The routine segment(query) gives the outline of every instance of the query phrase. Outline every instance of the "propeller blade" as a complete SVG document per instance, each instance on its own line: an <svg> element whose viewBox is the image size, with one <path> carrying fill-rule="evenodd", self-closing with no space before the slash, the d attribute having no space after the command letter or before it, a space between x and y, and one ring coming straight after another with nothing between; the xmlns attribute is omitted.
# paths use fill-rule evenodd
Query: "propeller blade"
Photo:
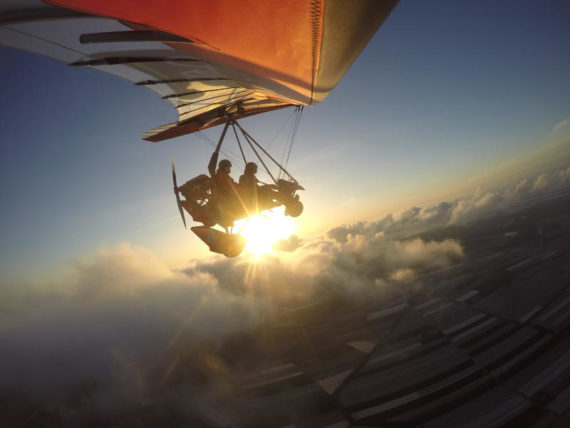
<svg viewBox="0 0 570 428"><path fill-rule="evenodd" d="M173 187L178 207L185 229L187 228L184 214L179 194L176 177L175 166L173 158L172 159L172 167Z"/></svg>

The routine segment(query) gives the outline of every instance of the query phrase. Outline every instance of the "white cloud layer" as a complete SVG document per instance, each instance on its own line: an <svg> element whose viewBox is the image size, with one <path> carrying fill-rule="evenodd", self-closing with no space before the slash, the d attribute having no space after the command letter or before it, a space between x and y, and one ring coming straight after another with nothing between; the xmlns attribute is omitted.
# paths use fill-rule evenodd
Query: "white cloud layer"
<svg viewBox="0 0 570 428"><path fill-rule="evenodd" d="M340 298L355 304L366 300L371 293L386 289L399 290L399 285L412 283L423 273L459 262L463 259L463 248L457 240L426 241L416 237L423 230L461 224L509 207L528 196L557 189L570 184L570 167L557 172L522 181L500 191L477 190L471 197L426 208L415 207L371 223L361 222L332 229L325 238L303 241L295 236L279 244L284 251L253 265L246 257L194 262L184 270L175 270L167 266L149 251L125 244L76 261L65 279L58 283L16 290L3 284L0 317L0 396L20 400L24 407L47 409L61 415L63 422L78 425L95 420L105 423L153 403L164 403L200 425L213 414L230 417L236 400L232 379L239 353L232 347L231 358L224 359L232 337L254 331L260 324L277 318L284 308L297 306L324 299ZM186 398L179 404L181 393Z"/></svg>
<svg viewBox="0 0 570 428"><path fill-rule="evenodd" d="M514 205L527 198L550 192L564 190L570 183L570 167L558 171L542 174L536 177L523 179L518 182L499 190L487 190L480 186L471 196L449 202L443 202L437 205L426 208L413 207L407 210L394 214L389 214L375 222L360 222L331 229L328 234L329 238L344 245L350 236L382 234L391 239L400 239L407 236L412 236L432 228L466 224L482 217L510 209Z"/></svg>

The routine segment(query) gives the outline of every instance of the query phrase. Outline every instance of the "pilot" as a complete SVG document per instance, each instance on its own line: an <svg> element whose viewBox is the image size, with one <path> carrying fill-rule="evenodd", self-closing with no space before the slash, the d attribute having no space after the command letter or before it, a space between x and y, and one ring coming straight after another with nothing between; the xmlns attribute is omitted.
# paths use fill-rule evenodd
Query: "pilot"
<svg viewBox="0 0 570 428"><path fill-rule="evenodd" d="M232 165L230 161L226 159L224 159L219 162L217 171L214 177L217 189L220 192L221 196L229 201L233 201L237 195L237 184L230 175Z"/></svg>

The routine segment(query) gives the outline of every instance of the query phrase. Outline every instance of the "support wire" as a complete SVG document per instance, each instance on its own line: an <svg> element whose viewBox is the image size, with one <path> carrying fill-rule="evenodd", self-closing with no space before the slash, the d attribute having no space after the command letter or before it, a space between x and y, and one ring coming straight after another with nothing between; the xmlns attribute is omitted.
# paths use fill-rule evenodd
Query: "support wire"
<svg viewBox="0 0 570 428"><path fill-rule="evenodd" d="M298 181L281 165L250 135L244 130L238 122L235 123L242 133L264 166L275 183L278 183L273 176L269 171L267 167L255 149L254 150L253 143L272 161L294 182L298 183Z"/></svg>

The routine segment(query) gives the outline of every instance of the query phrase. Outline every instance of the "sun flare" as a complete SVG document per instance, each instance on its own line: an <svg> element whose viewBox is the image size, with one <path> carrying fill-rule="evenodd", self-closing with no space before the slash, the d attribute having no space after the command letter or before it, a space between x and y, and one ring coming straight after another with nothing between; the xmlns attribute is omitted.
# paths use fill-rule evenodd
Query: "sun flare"
<svg viewBox="0 0 570 428"><path fill-rule="evenodd" d="M253 216L247 220L236 223L237 228L247 241L246 250L257 256L270 252L273 245L279 240L287 238L294 233L294 224L291 218L284 215L283 210L276 210L266 212L259 216Z"/></svg>

